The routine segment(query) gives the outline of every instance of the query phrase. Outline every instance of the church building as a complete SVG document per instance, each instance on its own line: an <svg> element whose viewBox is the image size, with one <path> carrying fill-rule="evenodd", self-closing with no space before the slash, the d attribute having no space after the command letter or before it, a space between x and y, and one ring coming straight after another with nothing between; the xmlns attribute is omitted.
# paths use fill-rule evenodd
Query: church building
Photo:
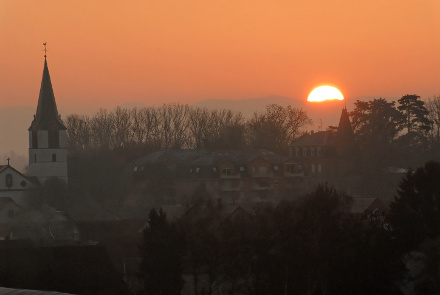
<svg viewBox="0 0 440 295"><path fill-rule="evenodd" d="M37 178L42 185L48 178L58 178L68 182L67 165L67 145L66 128L58 113L57 107L45 55L44 68L36 113L29 129L29 176Z"/></svg>

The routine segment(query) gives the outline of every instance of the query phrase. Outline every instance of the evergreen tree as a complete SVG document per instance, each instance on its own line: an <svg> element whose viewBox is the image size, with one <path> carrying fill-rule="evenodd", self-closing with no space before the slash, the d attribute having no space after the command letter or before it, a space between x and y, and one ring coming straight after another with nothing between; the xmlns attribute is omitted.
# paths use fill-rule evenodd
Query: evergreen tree
<svg viewBox="0 0 440 295"><path fill-rule="evenodd" d="M425 104L420 98L420 96L407 94L397 101L399 104L398 109L403 115L403 119L401 123L402 129L407 129L407 134L402 136L402 140L406 141L409 147L414 144L418 142L422 142L426 134L431 128L431 123L428 117L429 111L426 109Z"/></svg>
<svg viewBox="0 0 440 295"><path fill-rule="evenodd" d="M390 222L401 247L402 253L410 252L417 249L420 244L426 239L437 239L440 235L440 163L436 162L428 162L423 167L419 168L415 171L408 171L402 180L398 190L395 199L390 205Z"/></svg>
<svg viewBox="0 0 440 295"><path fill-rule="evenodd" d="M140 250L142 258L140 269L140 275L143 280L143 294L154 295L175 295L180 294L184 283L182 276L182 259L184 252L184 239L177 230L175 224L168 221L165 213L161 208L158 213L155 209L151 209L149 216L148 226L143 231L143 241Z"/></svg>

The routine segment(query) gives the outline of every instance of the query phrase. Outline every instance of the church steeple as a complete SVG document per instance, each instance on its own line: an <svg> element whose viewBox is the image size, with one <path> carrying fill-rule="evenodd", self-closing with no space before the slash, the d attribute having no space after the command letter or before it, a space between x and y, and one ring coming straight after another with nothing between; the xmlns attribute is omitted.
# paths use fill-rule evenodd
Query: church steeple
<svg viewBox="0 0 440 295"><path fill-rule="evenodd" d="M346 107L345 106L342 110L340 118L337 132L336 137L338 141L348 142L352 142L354 139L354 134L349 117Z"/></svg>
<svg viewBox="0 0 440 295"><path fill-rule="evenodd" d="M55 131L62 130L67 130L59 116L56 103L51 81L49 72L47 64L46 55L44 64L43 75L40 90L38 104L35 117L28 131L45 130Z"/></svg>
<svg viewBox="0 0 440 295"><path fill-rule="evenodd" d="M36 113L29 129L29 176L37 177L41 184L50 178L58 178L68 182L67 169L67 129L59 116L48 68L47 63L46 54L45 57L44 66Z"/></svg>
<svg viewBox="0 0 440 295"><path fill-rule="evenodd" d="M339 123L338 128L335 139L337 154L341 157L345 158L349 158L352 154L355 149L355 141L354 134L349 117L346 107L345 106L342 110Z"/></svg>

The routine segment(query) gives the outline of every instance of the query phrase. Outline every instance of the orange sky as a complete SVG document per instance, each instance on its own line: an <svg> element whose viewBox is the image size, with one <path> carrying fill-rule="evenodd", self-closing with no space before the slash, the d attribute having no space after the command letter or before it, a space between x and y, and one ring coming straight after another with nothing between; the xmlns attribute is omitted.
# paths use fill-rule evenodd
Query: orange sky
<svg viewBox="0 0 440 295"><path fill-rule="evenodd" d="M36 107L43 68L43 41L48 43L48 63L58 107L77 109L80 105L85 108L110 107L130 102L140 102L150 105L175 101L189 103L212 98L241 99L277 95L306 100L308 94L315 86L329 84L338 87L347 99L360 96L393 97L416 93L425 98L440 93L440 0L333 0L173 0L129 0L125 1L63 0L0 0L0 107L24 105Z"/></svg>

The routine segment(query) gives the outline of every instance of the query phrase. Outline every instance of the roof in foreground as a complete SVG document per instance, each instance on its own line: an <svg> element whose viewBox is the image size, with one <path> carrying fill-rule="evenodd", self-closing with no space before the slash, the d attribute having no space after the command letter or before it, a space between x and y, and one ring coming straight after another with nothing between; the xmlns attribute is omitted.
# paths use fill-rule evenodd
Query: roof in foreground
<svg viewBox="0 0 440 295"><path fill-rule="evenodd" d="M68 293L64 293L53 291L32 290L6 288L0 287L0 295L69 295Z"/></svg>

